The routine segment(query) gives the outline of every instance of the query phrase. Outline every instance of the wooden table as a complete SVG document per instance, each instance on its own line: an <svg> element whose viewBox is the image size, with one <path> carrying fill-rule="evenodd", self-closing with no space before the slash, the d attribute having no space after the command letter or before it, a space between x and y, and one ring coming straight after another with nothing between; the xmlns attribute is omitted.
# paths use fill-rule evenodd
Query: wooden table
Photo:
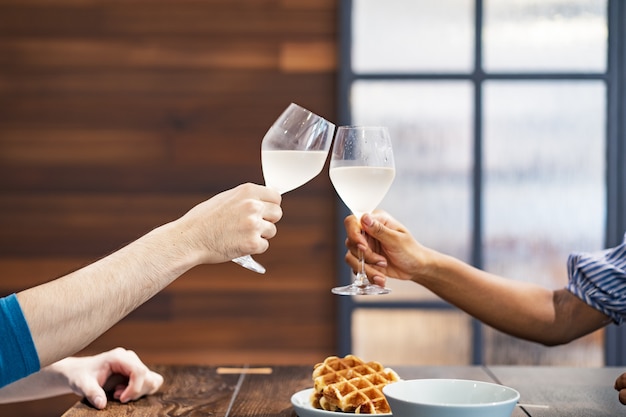
<svg viewBox="0 0 626 417"><path fill-rule="evenodd" d="M165 382L159 393L126 405L110 400L105 410L99 411L80 401L66 412L62 417L176 416L199 417L207 416L216 417L278 416L296 417L289 399L293 393L312 386L311 377L312 366L277 366L265 368L245 367L240 369L202 366L153 366L155 370L163 374ZM514 388L521 393L520 405L514 409L512 417L552 417L556 416L581 417L613 417L626 414L626 407L620 404L613 386L615 379L626 370L622 368L577 368L498 366L492 367L450 367L418 366L414 367L393 367L403 379L424 378L455 378L479 380L500 383Z"/></svg>

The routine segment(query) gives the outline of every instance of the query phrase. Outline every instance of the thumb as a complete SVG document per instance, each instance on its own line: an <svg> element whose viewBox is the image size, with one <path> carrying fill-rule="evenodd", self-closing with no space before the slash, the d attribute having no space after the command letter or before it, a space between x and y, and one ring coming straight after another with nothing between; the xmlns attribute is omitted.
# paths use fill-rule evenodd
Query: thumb
<svg viewBox="0 0 626 417"><path fill-rule="evenodd" d="M384 244L391 239L393 230L389 228L369 214L364 214L361 219L362 229L370 236L374 238L380 242Z"/></svg>
<svg viewBox="0 0 626 417"><path fill-rule="evenodd" d="M92 405L98 409L102 409L106 407L107 402L107 398L103 388L99 385L95 379L91 379L86 381L82 386L83 395Z"/></svg>

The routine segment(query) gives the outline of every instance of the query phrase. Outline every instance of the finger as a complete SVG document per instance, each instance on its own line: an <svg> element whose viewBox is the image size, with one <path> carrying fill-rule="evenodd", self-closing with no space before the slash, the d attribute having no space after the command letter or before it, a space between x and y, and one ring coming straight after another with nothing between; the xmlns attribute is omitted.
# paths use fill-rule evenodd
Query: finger
<svg viewBox="0 0 626 417"><path fill-rule="evenodd" d="M109 392L113 391L116 387L121 386L126 386L128 382L128 377L124 375L116 373L114 373L109 376L105 382L102 387L105 392Z"/></svg>
<svg viewBox="0 0 626 417"><path fill-rule="evenodd" d="M247 183L239 184L238 186L230 190L223 192L219 194L228 194L232 195L233 193L238 196L243 196L277 204L281 203L282 196L278 191L266 186L249 182Z"/></svg>
<svg viewBox="0 0 626 417"><path fill-rule="evenodd" d="M116 348L109 353L115 358L110 361L112 373L118 374L110 378L114 385L108 385L115 386L113 396L122 403L138 398L137 393L141 391L145 374L149 371L134 351L121 348ZM122 381L119 376L127 378ZM125 387L121 392L119 387Z"/></svg>
<svg viewBox="0 0 626 417"><path fill-rule="evenodd" d="M365 266L365 271L367 276L370 281L376 284L384 287L386 283L387 278L382 274L374 268L367 264ZM360 262L357 256L356 256L349 251L348 250L345 256L345 260L352 270L352 272L356 274L359 269L360 271Z"/></svg>
<svg viewBox="0 0 626 417"><path fill-rule="evenodd" d="M86 378L80 386L80 390L82 391L82 394L92 405L98 409L105 409L107 402L106 395L104 390L98 383L96 379L92 379Z"/></svg>
<svg viewBox="0 0 626 417"><path fill-rule="evenodd" d="M364 231L369 235L383 243L384 243L388 240L390 236L391 230L382 223L369 214L364 214L361 219L361 224Z"/></svg>
<svg viewBox="0 0 626 417"><path fill-rule="evenodd" d="M266 203L264 210L263 220L264 219L272 223L276 223L282 218L283 214L283 210L279 205L275 204Z"/></svg>
<svg viewBox="0 0 626 417"><path fill-rule="evenodd" d="M157 392L161 387L163 385L164 379L162 375L158 373L151 371L150 370L147 380L149 384L146 394L153 394Z"/></svg>
<svg viewBox="0 0 626 417"><path fill-rule="evenodd" d="M149 370L146 372L141 372L130 377L128 386L119 394L119 398L120 402L124 403L138 399L142 396L155 393L161 386L163 382L163 377L157 373Z"/></svg>
<svg viewBox="0 0 626 417"><path fill-rule="evenodd" d="M265 239L266 240L270 239L276 236L277 232L277 228L274 224L270 222L266 222L264 225L264 229L261 234L261 238Z"/></svg>
<svg viewBox="0 0 626 417"><path fill-rule="evenodd" d="M119 394L119 401L123 403L138 399L142 396L142 391L144 379L142 375L137 375L135 374L131 376L128 384L124 390Z"/></svg>
<svg viewBox="0 0 626 417"><path fill-rule="evenodd" d="M347 235L348 239L351 243L351 245L358 246L364 251L367 247L367 241L365 236L361 233L362 229L360 224L357 218L353 215L348 215L344 220L344 225Z"/></svg>
<svg viewBox="0 0 626 417"><path fill-rule="evenodd" d="M263 194L259 196L261 200L280 205L282 201L282 195L276 190L272 188L265 186L263 186Z"/></svg>
<svg viewBox="0 0 626 417"><path fill-rule="evenodd" d="M375 275L370 278L369 279L376 285L378 285L382 287L385 287L386 283L386 277L379 275Z"/></svg>
<svg viewBox="0 0 626 417"><path fill-rule="evenodd" d="M365 247L367 248L362 248L361 245L355 246L352 241L348 238L346 238L345 245L348 249L348 252L350 252L357 262L361 254L363 254L364 261L368 264L375 265L381 267L387 267L387 259L382 255L372 250L371 246Z"/></svg>
<svg viewBox="0 0 626 417"><path fill-rule="evenodd" d="M619 393L618 398L620 402L621 403L625 405L626 405L626 390L620 390Z"/></svg>
<svg viewBox="0 0 626 417"><path fill-rule="evenodd" d="M360 269L360 263L358 259L355 254L354 254L349 250L348 250L345 255L345 262L349 265L353 272L355 272Z"/></svg>
<svg viewBox="0 0 626 417"><path fill-rule="evenodd" d="M112 397L117 400L121 402L120 398L124 392L125 389L126 391L127 385L125 384L119 384L121 385L117 385L111 390L110 390L112 393Z"/></svg>

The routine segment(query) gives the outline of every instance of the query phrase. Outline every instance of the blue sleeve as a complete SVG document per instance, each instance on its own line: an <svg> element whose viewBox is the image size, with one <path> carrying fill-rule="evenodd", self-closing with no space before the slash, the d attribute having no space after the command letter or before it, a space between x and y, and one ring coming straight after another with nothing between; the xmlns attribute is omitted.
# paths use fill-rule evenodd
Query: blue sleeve
<svg viewBox="0 0 626 417"><path fill-rule="evenodd" d="M38 355L27 323L18 300L16 294L11 295L0 299L0 388L37 371L41 368Z"/></svg>
<svg viewBox="0 0 626 417"><path fill-rule="evenodd" d="M617 247L594 253L582 253L570 255L568 262L569 283L567 289L590 306L600 311L612 319L615 324L622 324L626 319L626 235L623 243Z"/></svg>

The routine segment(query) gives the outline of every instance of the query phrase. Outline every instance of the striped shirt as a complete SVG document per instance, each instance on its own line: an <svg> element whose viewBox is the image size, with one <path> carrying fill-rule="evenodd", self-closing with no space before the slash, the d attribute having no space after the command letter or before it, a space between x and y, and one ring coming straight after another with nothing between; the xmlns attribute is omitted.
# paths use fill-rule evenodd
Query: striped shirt
<svg viewBox="0 0 626 417"><path fill-rule="evenodd" d="M622 324L626 319L626 234L623 243L617 247L594 253L577 253L569 255L568 266L569 281L567 289L592 307L600 311L612 319L615 324Z"/></svg>

